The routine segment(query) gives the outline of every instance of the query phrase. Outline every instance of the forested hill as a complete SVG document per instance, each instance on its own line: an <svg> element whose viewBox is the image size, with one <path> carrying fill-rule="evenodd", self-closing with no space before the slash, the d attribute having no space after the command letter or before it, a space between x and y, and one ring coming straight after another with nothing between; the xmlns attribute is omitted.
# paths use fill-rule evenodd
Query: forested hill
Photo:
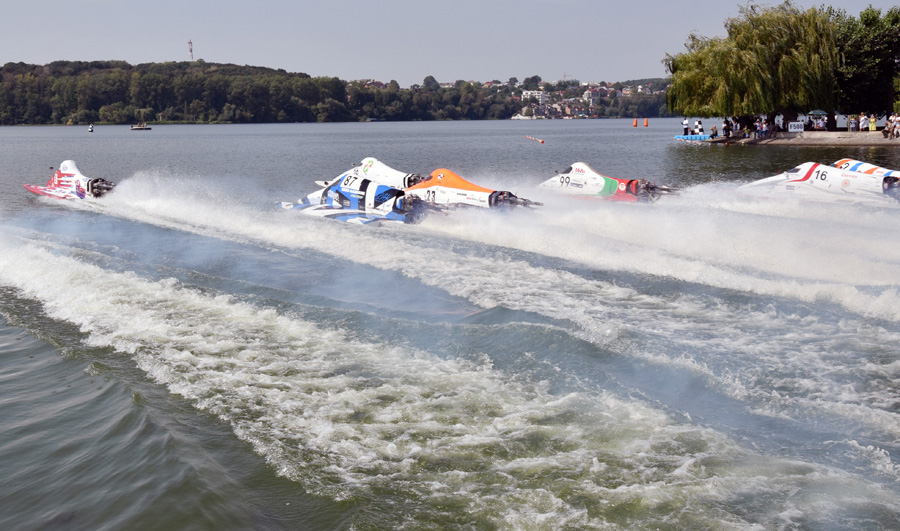
<svg viewBox="0 0 900 531"><path fill-rule="evenodd" d="M348 118L345 83L337 78L312 78L306 74L259 67L206 63L202 60L193 62L148 63L133 66L123 61L55 62L43 66L9 62L0 69L0 124L82 124L94 122L129 123L142 120L150 121L225 122L334 121Z"/></svg>
<svg viewBox="0 0 900 531"><path fill-rule="evenodd" d="M511 82L474 83L458 81L451 86L438 84L431 75L421 84L402 90L394 80L388 83L357 81L347 82L335 77L312 77L306 74L262 67L210 63L199 61L152 63L133 65L123 61L58 61L45 65L7 63L0 70L0 125L33 124L76 124L99 123L123 124L145 121L196 123L252 123L381 120L408 120L507 119L522 110L521 89ZM627 116L628 106L607 105L598 113L602 116ZM576 85L555 88L574 100L584 91ZM666 110L663 104L649 106Z"/></svg>

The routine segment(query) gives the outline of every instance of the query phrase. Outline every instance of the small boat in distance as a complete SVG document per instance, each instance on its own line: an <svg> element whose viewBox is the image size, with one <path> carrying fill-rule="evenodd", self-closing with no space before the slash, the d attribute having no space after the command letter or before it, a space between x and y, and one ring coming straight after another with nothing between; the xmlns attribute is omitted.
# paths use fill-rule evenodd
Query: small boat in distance
<svg viewBox="0 0 900 531"><path fill-rule="evenodd" d="M152 128L144 123L145 122L137 122L139 123L130 126L131 131L132 130L151 130Z"/></svg>

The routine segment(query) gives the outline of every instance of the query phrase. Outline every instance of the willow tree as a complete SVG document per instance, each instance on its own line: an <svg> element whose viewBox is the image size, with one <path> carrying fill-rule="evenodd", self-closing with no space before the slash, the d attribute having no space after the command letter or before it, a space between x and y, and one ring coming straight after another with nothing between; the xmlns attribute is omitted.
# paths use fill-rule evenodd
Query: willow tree
<svg viewBox="0 0 900 531"><path fill-rule="evenodd" d="M814 8L803 11L788 1L774 8L762 8L750 4L740 9L740 16L726 20L727 37L707 38L692 34L686 44L687 51L673 56L668 54L663 62L672 77L672 84L667 93L667 106L672 113L693 116L737 116L745 123L752 115L765 114L771 117L781 113L787 121L794 120L799 113L816 108L834 111L836 86L835 75L838 60L834 23L826 13Z"/></svg>

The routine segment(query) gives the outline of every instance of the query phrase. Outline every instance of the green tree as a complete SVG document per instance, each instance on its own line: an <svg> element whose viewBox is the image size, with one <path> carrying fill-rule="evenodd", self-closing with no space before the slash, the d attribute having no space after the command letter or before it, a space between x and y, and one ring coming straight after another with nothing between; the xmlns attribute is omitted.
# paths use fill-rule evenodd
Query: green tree
<svg viewBox="0 0 900 531"><path fill-rule="evenodd" d="M332 99L341 102L346 102L346 83L338 78L336 77L318 77L320 78L314 78L320 89L321 99Z"/></svg>
<svg viewBox="0 0 900 531"><path fill-rule="evenodd" d="M429 75L429 76L425 77L423 81L422 88L427 91L439 91L441 88L440 84L433 76Z"/></svg>
<svg viewBox="0 0 900 531"><path fill-rule="evenodd" d="M542 80L539 75L534 75L523 80L522 85L522 90L539 90Z"/></svg>
<svg viewBox="0 0 900 531"><path fill-rule="evenodd" d="M68 76L57 78L52 82L50 92L50 102L52 110L52 123L65 123L70 115L76 112L78 108L77 90L76 89L77 82L75 77Z"/></svg>
<svg viewBox="0 0 900 531"><path fill-rule="evenodd" d="M347 112L345 107L341 102L331 98L327 98L326 100L316 106L316 120L319 122L327 122L348 121L350 117Z"/></svg>
<svg viewBox="0 0 900 531"><path fill-rule="evenodd" d="M202 100L205 88L205 81L204 76L197 74L178 75L174 80L173 87L176 105L180 105L198 100Z"/></svg>
<svg viewBox="0 0 900 531"><path fill-rule="evenodd" d="M308 78L304 79L293 79L292 86L293 94L308 105L316 105L324 99L322 95L318 84L315 80Z"/></svg>
<svg viewBox="0 0 900 531"><path fill-rule="evenodd" d="M266 115L272 118L273 121L280 122L293 121L293 115L292 94L285 78L281 76L276 76L269 79L267 108Z"/></svg>
<svg viewBox="0 0 900 531"><path fill-rule="evenodd" d="M10 83L4 81L0 81L0 125L11 125L15 123L14 113L15 107Z"/></svg>
<svg viewBox="0 0 900 531"><path fill-rule="evenodd" d="M202 94L202 100L206 103L207 107L217 112L221 112L228 101L228 95L231 81L227 76L220 74L215 74L210 76L206 77Z"/></svg>
<svg viewBox="0 0 900 531"><path fill-rule="evenodd" d="M865 112L885 113L894 110L895 84L900 63L900 8L894 6L882 16L881 11L870 6L856 18L847 15L845 11L830 8L829 13L837 26L836 37L839 53L842 59L836 73L838 88L838 110L846 114Z"/></svg>
<svg viewBox="0 0 900 531"><path fill-rule="evenodd" d="M50 80L44 75L34 75L31 71L15 76L14 104L18 110L18 123L31 124L47 123L52 115L52 109L46 96L49 91Z"/></svg>
<svg viewBox="0 0 900 531"><path fill-rule="evenodd" d="M265 78L249 77L242 77L237 79L232 83L228 101L239 108L238 119L243 122L249 122L260 123L273 121L273 117L268 115L269 86Z"/></svg>
<svg viewBox="0 0 900 531"><path fill-rule="evenodd" d="M739 116L744 121L754 114L766 114L773 117L780 112L787 120L795 119L798 113L817 108L834 111L836 86L835 72L838 62L834 24L826 12L813 8L803 11L787 1L777 7L765 9L751 4L741 8L741 16L726 21L727 37L710 39L691 34L686 44L687 52L673 56L668 54L664 63L673 81L667 93L668 110L675 114L701 116Z"/></svg>
<svg viewBox="0 0 900 531"><path fill-rule="evenodd" d="M116 103L123 103L127 101L129 97L129 88L130 76L125 72L118 68L108 72L99 73L92 77L94 81L94 88L96 95L98 105L104 105Z"/></svg>
<svg viewBox="0 0 900 531"><path fill-rule="evenodd" d="M77 78L76 89L76 95L78 106L78 110L87 110L91 111L100 109L101 101L95 78L89 75L81 75Z"/></svg>
<svg viewBox="0 0 900 531"><path fill-rule="evenodd" d="M99 109L99 117L100 121L115 124L121 124L128 123L134 120L133 113L134 109L130 107L127 108L122 102L116 102L116 103L105 105Z"/></svg>
<svg viewBox="0 0 900 531"><path fill-rule="evenodd" d="M145 107L153 109L154 113L162 112L174 104L175 100L172 78L163 74L150 72L145 74L136 71L131 77L130 91L131 103L137 108Z"/></svg>
<svg viewBox="0 0 900 531"><path fill-rule="evenodd" d="M893 111L900 113L900 76L895 78L893 87L895 96L893 103Z"/></svg>

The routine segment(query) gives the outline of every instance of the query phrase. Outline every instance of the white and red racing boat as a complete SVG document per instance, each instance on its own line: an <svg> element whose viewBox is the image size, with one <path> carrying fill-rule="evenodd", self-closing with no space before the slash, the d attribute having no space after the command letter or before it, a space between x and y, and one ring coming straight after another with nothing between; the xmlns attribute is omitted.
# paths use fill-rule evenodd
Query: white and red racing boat
<svg viewBox="0 0 900 531"><path fill-rule="evenodd" d="M657 185L644 179L625 179L612 177L601 174L584 162L576 162L555 177L541 183L538 187L581 198L603 199L615 201L634 202L640 202L653 201L661 195L675 193L675 189Z"/></svg>
<svg viewBox="0 0 900 531"><path fill-rule="evenodd" d="M62 199L75 199L98 198L113 190L115 183L101 178L89 178L83 175L72 160L64 160L45 185L24 184L24 187L31 192L40 195Z"/></svg>
<svg viewBox="0 0 900 531"><path fill-rule="evenodd" d="M790 197L808 201L840 203L862 203L889 206L900 206L900 172L851 159L842 159L831 165L812 162L807 162L780 174L743 185L738 188L739 192L750 195L769 198L780 197Z"/></svg>

